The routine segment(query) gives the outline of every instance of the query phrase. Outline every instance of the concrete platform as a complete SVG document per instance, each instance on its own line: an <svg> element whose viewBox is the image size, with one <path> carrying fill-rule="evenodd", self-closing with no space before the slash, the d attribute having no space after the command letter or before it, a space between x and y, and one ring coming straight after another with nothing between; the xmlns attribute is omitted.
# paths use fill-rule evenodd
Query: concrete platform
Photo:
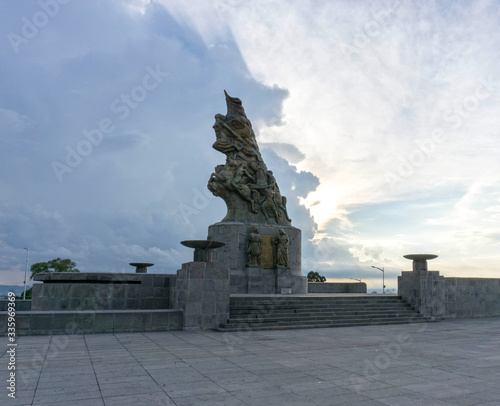
<svg viewBox="0 0 500 406"><path fill-rule="evenodd" d="M30 336L18 337L15 356L16 374L16 399L9 398L7 388L9 355L6 337L1 337L0 380L5 383L0 388L1 405L103 406L160 405L188 406L192 405L261 406L287 405L304 406L349 405L422 405L437 406L500 405L500 317L489 318L450 320L434 323L323 329L229 333L176 331L172 332L130 333L79 335Z"/></svg>

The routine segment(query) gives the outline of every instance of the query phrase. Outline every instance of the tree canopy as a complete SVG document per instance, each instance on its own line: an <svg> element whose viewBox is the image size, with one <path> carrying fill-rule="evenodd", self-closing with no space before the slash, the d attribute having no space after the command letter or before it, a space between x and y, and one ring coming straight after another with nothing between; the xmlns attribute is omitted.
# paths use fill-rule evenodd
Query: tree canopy
<svg viewBox="0 0 500 406"><path fill-rule="evenodd" d="M45 273L68 272L80 272L76 267L76 263L69 259L65 259L57 258L46 262L41 262L33 264L30 269L31 271L31 275L30 280L35 275L39 273Z"/></svg>
<svg viewBox="0 0 500 406"><path fill-rule="evenodd" d="M308 282L326 282L326 277L321 275L317 272L310 271L307 275Z"/></svg>

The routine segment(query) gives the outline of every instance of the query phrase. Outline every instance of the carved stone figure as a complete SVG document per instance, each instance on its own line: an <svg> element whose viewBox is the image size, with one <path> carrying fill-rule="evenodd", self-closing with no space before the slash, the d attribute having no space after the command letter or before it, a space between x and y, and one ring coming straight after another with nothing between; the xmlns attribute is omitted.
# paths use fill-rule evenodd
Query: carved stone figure
<svg viewBox="0 0 500 406"><path fill-rule="evenodd" d="M279 235L276 238L275 243L277 246L277 268L288 268L288 254L289 238L282 227L279 231Z"/></svg>
<svg viewBox="0 0 500 406"><path fill-rule="evenodd" d="M225 92L227 108L227 115L215 114L215 123L213 127L216 135L216 140L212 147L226 155L226 164L218 165L210 177L207 187L215 196L221 197L225 201L228 211L226 217L221 221L229 221L246 222L289 226L291 222L288 216L286 208L286 198L282 196L273 174L266 166L262 158L251 123L246 116L241 100L230 96Z"/></svg>
<svg viewBox="0 0 500 406"><path fill-rule="evenodd" d="M249 236L247 243L248 267L261 267L262 242L262 237L259 233L258 230L255 226L252 233Z"/></svg>

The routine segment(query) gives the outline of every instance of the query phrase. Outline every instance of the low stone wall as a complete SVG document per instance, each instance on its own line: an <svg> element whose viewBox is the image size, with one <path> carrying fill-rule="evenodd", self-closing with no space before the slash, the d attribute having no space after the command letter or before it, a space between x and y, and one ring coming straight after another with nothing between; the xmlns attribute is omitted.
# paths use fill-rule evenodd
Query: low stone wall
<svg viewBox="0 0 500 406"><path fill-rule="evenodd" d="M453 318L496 316L500 316L500 279L468 278L450 278L444 277L444 291L445 311L446 317Z"/></svg>
<svg viewBox="0 0 500 406"><path fill-rule="evenodd" d="M129 311L42 311L16 312L16 336L33 335L72 334L134 332L168 331L173 330L182 330L182 312L177 310L131 310ZM0 336L6 336L8 312L1 312L0 317Z"/></svg>
<svg viewBox="0 0 500 406"><path fill-rule="evenodd" d="M16 299L15 301L15 305L16 311L29 311L31 308L31 300ZM0 311L7 311L8 309L8 303L10 303L10 301L6 299L0 299Z"/></svg>
<svg viewBox="0 0 500 406"><path fill-rule="evenodd" d="M326 282L322 283L315 282L317 283L308 283L308 293L367 293L367 288L366 283L330 283Z"/></svg>
<svg viewBox="0 0 500 406"><path fill-rule="evenodd" d="M413 271L411 272L403 272L398 278L398 294L418 311L427 316L450 318L484 317L493 316L500 316L500 279L480 278L449 278L440 275L438 271Z"/></svg>
<svg viewBox="0 0 500 406"><path fill-rule="evenodd" d="M129 274L115 273L65 273L51 274L36 274L34 279L44 284L33 284L32 303L32 310L48 311L53 310L121 310L144 309L172 309L173 293L176 275L164 274L143 274L133 273Z"/></svg>

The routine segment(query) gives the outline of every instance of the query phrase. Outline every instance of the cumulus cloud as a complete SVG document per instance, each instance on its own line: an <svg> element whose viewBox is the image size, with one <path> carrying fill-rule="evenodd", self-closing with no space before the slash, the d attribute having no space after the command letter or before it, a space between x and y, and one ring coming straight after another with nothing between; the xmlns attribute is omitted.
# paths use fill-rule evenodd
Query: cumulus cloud
<svg viewBox="0 0 500 406"><path fill-rule="evenodd" d="M4 144L0 159L2 203L1 275L16 275L24 245L32 247L34 262L68 254L84 270L126 271L131 260L151 260L158 263L151 271L173 271L192 254L179 245L180 239L205 238L208 226L224 217L224 203L206 192L207 178L223 157L213 149L213 114L226 112L222 89L242 99L269 167L275 172L295 225L303 230L304 270L323 270L330 277L374 277L370 265L384 265L391 276L410 265L401 255L426 250L441 255L434 263L459 273L472 271L490 276L496 269L498 202L498 109L500 101L499 5L483 1L456 3L265 1L219 0L215 1L135 0L107 2L70 2L15 51L8 39L10 33L22 34L23 16L29 20L40 7L38 2L3 2L0 11L0 54L4 62L0 67L0 120Z"/></svg>

